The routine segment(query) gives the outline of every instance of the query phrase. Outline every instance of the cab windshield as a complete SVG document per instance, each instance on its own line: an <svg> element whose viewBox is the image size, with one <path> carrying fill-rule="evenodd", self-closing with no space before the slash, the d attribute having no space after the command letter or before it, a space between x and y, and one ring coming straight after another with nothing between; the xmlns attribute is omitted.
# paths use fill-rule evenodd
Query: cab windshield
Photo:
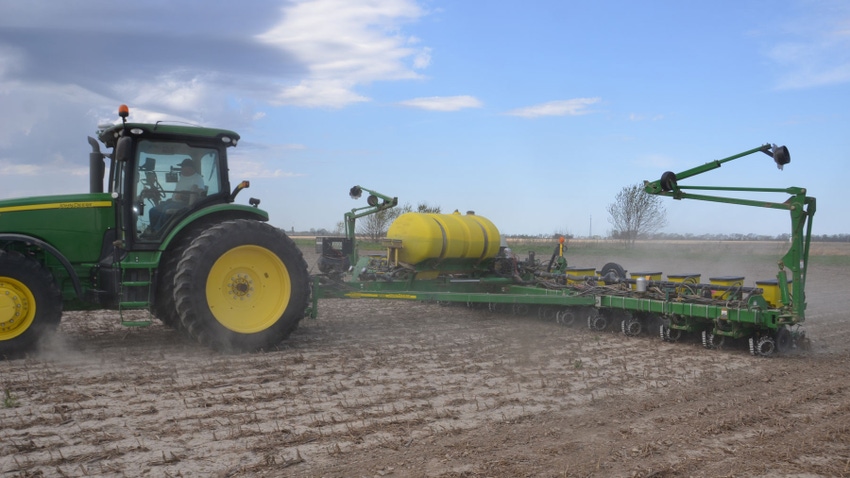
<svg viewBox="0 0 850 478"><path fill-rule="evenodd" d="M195 204L207 197L219 193L221 189L219 165L219 151L212 148L196 147L184 142L166 142L141 140L137 149L136 162L139 166L135 172L134 188L132 192L136 236L141 239L160 238L174 223L194 209Z"/></svg>

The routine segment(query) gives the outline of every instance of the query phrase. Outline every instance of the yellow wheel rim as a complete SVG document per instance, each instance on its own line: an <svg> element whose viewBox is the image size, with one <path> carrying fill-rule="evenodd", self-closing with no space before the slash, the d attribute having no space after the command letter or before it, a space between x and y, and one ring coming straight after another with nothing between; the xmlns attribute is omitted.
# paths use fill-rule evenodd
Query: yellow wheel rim
<svg viewBox="0 0 850 478"><path fill-rule="evenodd" d="M28 330L34 321L36 310L35 298L29 288L21 282L7 277L0 277L0 341L13 339Z"/></svg>
<svg viewBox="0 0 850 478"><path fill-rule="evenodd" d="M249 245L234 248L226 252L213 264L208 277L206 288L207 302L213 315L220 324L232 331L245 334L261 332L274 325L284 313L291 297L292 285L287 267L277 255L264 247Z"/></svg>

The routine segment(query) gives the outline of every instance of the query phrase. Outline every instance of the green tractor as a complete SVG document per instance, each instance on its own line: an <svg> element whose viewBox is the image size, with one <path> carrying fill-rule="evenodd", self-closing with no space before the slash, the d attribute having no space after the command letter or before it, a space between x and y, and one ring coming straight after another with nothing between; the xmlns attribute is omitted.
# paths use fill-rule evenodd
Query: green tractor
<svg viewBox="0 0 850 478"><path fill-rule="evenodd" d="M245 180L231 189L226 151L238 143L239 135L232 131L181 125L128 123L129 108L120 106L121 123L98 130L98 140L112 152L102 153L98 141L90 136L90 193L0 200L0 357L18 356L32 350L44 335L56 329L65 310L117 309L125 326L146 326L152 322L151 314L167 325L179 329L200 342L218 350L245 351L272 348L295 329L308 307L310 283L306 264L298 247L280 230L267 224L269 214L258 208L259 201L251 198L248 206L233 203L238 193L250 185ZM146 310L150 313L130 314L128 310Z"/></svg>

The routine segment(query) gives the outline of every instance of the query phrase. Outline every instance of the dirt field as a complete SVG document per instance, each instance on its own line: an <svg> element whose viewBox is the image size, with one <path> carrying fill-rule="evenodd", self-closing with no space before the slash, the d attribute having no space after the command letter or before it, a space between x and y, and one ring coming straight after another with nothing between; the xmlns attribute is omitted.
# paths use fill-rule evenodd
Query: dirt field
<svg viewBox="0 0 850 478"><path fill-rule="evenodd" d="M809 353L770 359L753 358L742 348L708 351L692 339L671 345L651 336L628 338L615 332L593 333L580 324L564 327L532 317L515 317L471 309L410 302L331 300L321 302L319 320L307 320L278 351L243 355L218 355L158 324L145 329L123 329L115 313L67 313L60 331L43 353L26 359L0 362L0 383L5 397L0 412L0 472L5 476L417 476L430 477L697 476L772 476L801 477L850 475L850 267L825 263L809 269L807 330L814 346ZM707 264L671 255L667 267L633 258L620 261L629 270L659 269L665 272L746 275L748 280L772 278L776 260L742 261L734 256ZM599 267L615 257L584 257L574 265ZM305 249L310 265L315 255Z"/></svg>

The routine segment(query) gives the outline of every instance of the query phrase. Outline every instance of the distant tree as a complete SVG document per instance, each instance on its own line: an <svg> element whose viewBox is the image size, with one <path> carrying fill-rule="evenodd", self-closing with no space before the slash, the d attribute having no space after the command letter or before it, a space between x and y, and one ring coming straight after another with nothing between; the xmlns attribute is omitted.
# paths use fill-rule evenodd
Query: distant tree
<svg viewBox="0 0 850 478"><path fill-rule="evenodd" d="M666 225L666 212L661 203L661 197L652 195L645 192L643 185L635 184L623 188L617 195L614 202L608 205L607 210L609 217L609 221L615 229L611 236L623 240L627 248L633 247L638 236L655 232Z"/></svg>
<svg viewBox="0 0 850 478"><path fill-rule="evenodd" d="M365 236L371 241L376 242L386 236L387 231L392 222L402 214L409 212L413 212L413 208L409 203L405 203L404 205L389 209L387 209L360 219L358 225L358 233ZM431 206L426 202L422 202L417 205L416 212L423 213L432 213L439 214L441 210L440 206Z"/></svg>
<svg viewBox="0 0 850 478"><path fill-rule="evenodd" d="M417 207L417 212L422 213L431 213L438 214L442 211L439 205L435 206L431 206L426 202L420 202Z"/></svg>
<svg viewBox="0 0 850 478"><path fill-rule="evenodd" d="M397 207L383 210L360 219L358 223L358 233L366 237L371 241L376 242L385 237L390 224L399 216L404 213L412 211L412 207L407 202L404 206Z"/></svg>
<svg viewBox="0 0 850 478"><path fill-rule="evenodd" d="M362 218L358 220L358 233L364 236L374 242L385 236L390 223L399 215L396 209L386 209Z"/></svg>

